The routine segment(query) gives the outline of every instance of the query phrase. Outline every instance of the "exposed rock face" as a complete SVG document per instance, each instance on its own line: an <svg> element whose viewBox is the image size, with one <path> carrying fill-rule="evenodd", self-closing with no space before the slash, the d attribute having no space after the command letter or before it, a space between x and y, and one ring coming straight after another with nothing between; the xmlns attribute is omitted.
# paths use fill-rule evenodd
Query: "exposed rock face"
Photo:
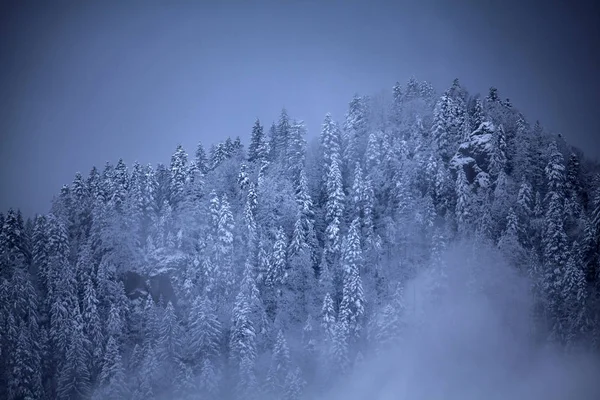
<svg viewBox="0 0 600 400"><path fill-rule="evenodd" d="M489 176L487 172L493 150L493 138L496 127L490 122L483 122L477 129L470 134L468 140L462 143L453 158L451 159L450 164L453 169L463 168L469 183L475 183L482 187L486 187L489 183Z"/></svg>

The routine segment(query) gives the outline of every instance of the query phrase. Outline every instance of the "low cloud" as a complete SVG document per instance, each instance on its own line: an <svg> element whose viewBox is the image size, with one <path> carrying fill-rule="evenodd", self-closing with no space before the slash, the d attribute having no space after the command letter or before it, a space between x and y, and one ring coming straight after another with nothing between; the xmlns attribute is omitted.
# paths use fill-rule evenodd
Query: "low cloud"
<svg viewBox="0 0 600 400"><path fill-rule="evenodd" d="M370 357L349 377L340 381L324 398L335 400L371 399L376 400L435 400L493 400L497 399L528 400L600 399L600 365L596 359L584 352L566 352L536 342L532 333L532 303L527 279L519 275L490 249L472 250L471 246L456 246L443 257L447 277L446 290L438 302L434 302L425 294L430 283L430 276L425 272L406 284L405 293L409 328L401 345L382 356Z"/></svg>

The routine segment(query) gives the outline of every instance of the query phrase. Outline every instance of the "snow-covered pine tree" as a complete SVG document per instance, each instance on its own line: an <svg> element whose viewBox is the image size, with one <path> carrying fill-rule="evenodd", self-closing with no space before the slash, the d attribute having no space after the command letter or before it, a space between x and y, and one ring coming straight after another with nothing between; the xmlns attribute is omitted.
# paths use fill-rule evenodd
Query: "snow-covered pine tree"
<svg viewBox="0 0 600 400"><path fill-rule="evenodd" d="M583 339L587 339L586 335L589 334L587 303L587 299L588 293L586 287L587 286L580 247L578 243L574 242L571 247L569 258L567 261L561 283L562 315L565 319L566 328L565 337L568 346L574 346Z"/></svg>
<svg viewBox="0 0 600 400"><path fill-rule="evenodd" d="M197 365L204 365L203 360L209 360L209 365L212 367L215 361L219 357L221 349L222 325L218 319L216 313L216 309L210 300L206 297L198 296L193 302L188 319L189 323L186 348L187 356L197 361Z"/></svg>
<svg viewBox="0 0 600 400"><path fill-rule="evenodd" d="M170 171L170 196L169 200L172 207L177 207L183 199L185 184L187 176L187 154L181 145L178 145L174 153L171 158Z"/></svg>
<svg viewBox="0 0 600 400"><path fill-rule="evenodd" d="M91 380L89 368L90 362L88 349L89 345L83 331L83 321L78 306L74 306L72 313L71 328L69 342L66 353L64 363L61 364L58 376L57 398L62 399L85 398L89 395L91 387ZM106 363L106 358L103 367L104 375L101 375L101 379L107 377L107 372L105 369L109 367ZM115 357L121 357L117 354L114 354ZM106 350L113 350L111 347Z"/></svg>
<svg viewBox="0 0 600 400"><path fill-rule="evenodd" d="M547 298L547 308L553 325L552 334L555 339L563 337L565 328L562 324L560 293L562 285L562 280L568 256L567 237L564 228L564 167L562 154L558 150L554 141L550 146L550 159L546 168L547 184L545 224L543 239L543 252L544 268L543 283Z"/></svg>
<svg viewBox="0 0 600 400"><path fill-rule="evenodd" d="M341 277L338 264L341 253L341 233L344 204L344 194L342 184L342 178L338 163L338 159L334 157L331 162L330 168L326 177L326 189L327 197L325 218L327 225L325 232L323 258L325 263L324 268L329 269L329 273L333 277L335 286ZM326 273L321 270L321 274Z"/></svg>
<svg viewBox="0 0 600 400"><path fill-rule="evenodd" d="M305 162L306 134L306 128L304 122L302 121L293 120L290 125L286 149L285 159L287 164L287 169L290 180L296 185L300 178L300 172L303 170Z"/></svg>
<svg viewBox="0 0 600 400"><path fill-rule="evenodd" d="M345 240L342 258L343 279L342 300L340 304L339 315L346 325L349 336L349 345L355 345L361 338L361 331L364 323L363 318L365 311L365 300L360 272L362 260L361 247L359 233L359 220L355 219L351 225L347 236Z"/></svg>
<svg viewBox="0 0 600 400"><path fill-rule="evenodd" d="M285 166L289 165L285 159L287 152L289 138L291 125L287 111L285 108L281 111L277 125L272 127L270 132L271 136L270 141L270 156L272 161L277 162L281 162Z"/></svg>
<svg viewBox="0 0 600 400"><path fill-rule="evenodd" d="M471 221L471 203L472 199L471 194L471 189L465 174L464 169L460 168L457 176L455 190L457 199L455 213L459 232L466 233L470 227Z"/></svg>
<svg viewBox="0 0 600 400"><path fill-rule="evenodd" d="M84 293L82 313L83 331L86 338L87 348L90 357L88 366L91 379L92 383L100 371L102 358L102 351L105 340L103 333L103 328L98 309L99 302L97 298L95 286L91 276L88 276L84 284Z"/></svg>
<svg viewBox="0 0 600 400"><path fill-rule="evenodd" d="M257 354L255 328L251 318L251 308L249 299L249 295L245 290L241 290L238 294L236 298L232 314L231 332L229 341L230 353L230 358L235 368L235 376L237 377L236 398L243 399L257 394L258 386L255 370L255 365Z"/></svg>
<svg viewBox="0 0 600 400"><path fill-rule="evenodd" d="M326 293L323 303L321 311L321 325L323 337L324 342L330 344L333 340L335 330L336 320L336 314L333 301L329 293Z"/></svg>
<svg viewBox="0 0 600 400"><path fill-rule="evenodd" d="M110 337L107 343L101 372L99 378L98 385L94 393L93 399L99 399L112 398L116 399L125 398L128 394L128 388L126 384L126 379L124 367L116 339Z"/></svg>
<svg viewBox="0 0 600 400"><path fill-rule="evenodd" d="M257 118L252 129L250 141L248 148L248 162L253 163L262 160L266 155L261 153L265 147L266 138L265 136L263 127L260 123L259 119Z"/></svg>
<svg viewBox="0 0 600 400"><path fill-rule="evenodd" d="M283 331L279 330L275 341L272 353L271 362L266 380L266 391L275 397L279 397L285 392L286 386L286 378L291 369L291 362L289 350Z"/></svg>

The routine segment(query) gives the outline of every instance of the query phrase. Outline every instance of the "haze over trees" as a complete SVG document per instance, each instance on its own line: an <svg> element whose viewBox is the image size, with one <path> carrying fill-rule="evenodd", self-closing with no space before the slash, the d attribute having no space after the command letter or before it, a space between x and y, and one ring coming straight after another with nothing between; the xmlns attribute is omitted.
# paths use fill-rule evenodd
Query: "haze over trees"
<svg viewBox="0 0 600 400"><path fill-rule="evenodd" d="M547 133L539 122L530 121L492 87L486 96L471 95L457 80L440 95L428 83L412 79L405 85L395 84L390 99L355 95L341 121L326 113L319 137L309 142L304 124L283 110L273 124L249 121L250 142L244 147L239 137L190 150L177 146L168 164L127 166L122 160L92 169L87 176L77 173L55 198L50 212L25 221L19 211L9 210L0 219L0 398L7 399L176 399L298 399L324 393L367 362L401 346L416 329L427 329L449 298L496 294L503 271L491 275L482 263L522 278L532 306L524 310L529 328L524 335L533 343L554 346L568 353L600 350L600 169L559 136ZM455 273L451 265L461 265L464 273Z"/></svg>

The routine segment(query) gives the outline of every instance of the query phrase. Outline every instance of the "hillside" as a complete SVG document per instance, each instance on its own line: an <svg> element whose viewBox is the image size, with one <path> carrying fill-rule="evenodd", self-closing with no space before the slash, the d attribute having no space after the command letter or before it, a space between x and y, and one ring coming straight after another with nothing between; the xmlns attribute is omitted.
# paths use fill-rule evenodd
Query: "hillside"
<svg viewBox="0 0 600 400"><path fill-rule="evenodd" d="M356 376L371 395L390 372L412 398L437 398L442 390L462 398L481 398L492 389L505 397L540 396L555 389L537 382L549 377L541 372L526 379L513 366L536 372L538 367L516 361L549 347L558 354L598 353L600 346L600 178L598 166L585 160L584 154L524 115L492 87L485 97L470 95L456 79L440 96L429 83L412 79L406 85L395 84L389 102L370 96L354 96L341 122L326 114L318 140L308 141L305 125L284 111L271 127L249 120L250 143L229 137L205 150L202 144L189 153L179 145L166 165L126 164L121 160L76 176L57 196L49 213L24 222L19 211L9 210L0 220L0 327L0 399L224 399L296 399L338 392ZM438 386L424 383L431 371L439 373ZM561 386L565 398L574 393L569 385ZM536 381L509 386L516 378ZM454 370L462 359L465 377ZM470 379L476 383L469 391L463 386Z"/></svg>

